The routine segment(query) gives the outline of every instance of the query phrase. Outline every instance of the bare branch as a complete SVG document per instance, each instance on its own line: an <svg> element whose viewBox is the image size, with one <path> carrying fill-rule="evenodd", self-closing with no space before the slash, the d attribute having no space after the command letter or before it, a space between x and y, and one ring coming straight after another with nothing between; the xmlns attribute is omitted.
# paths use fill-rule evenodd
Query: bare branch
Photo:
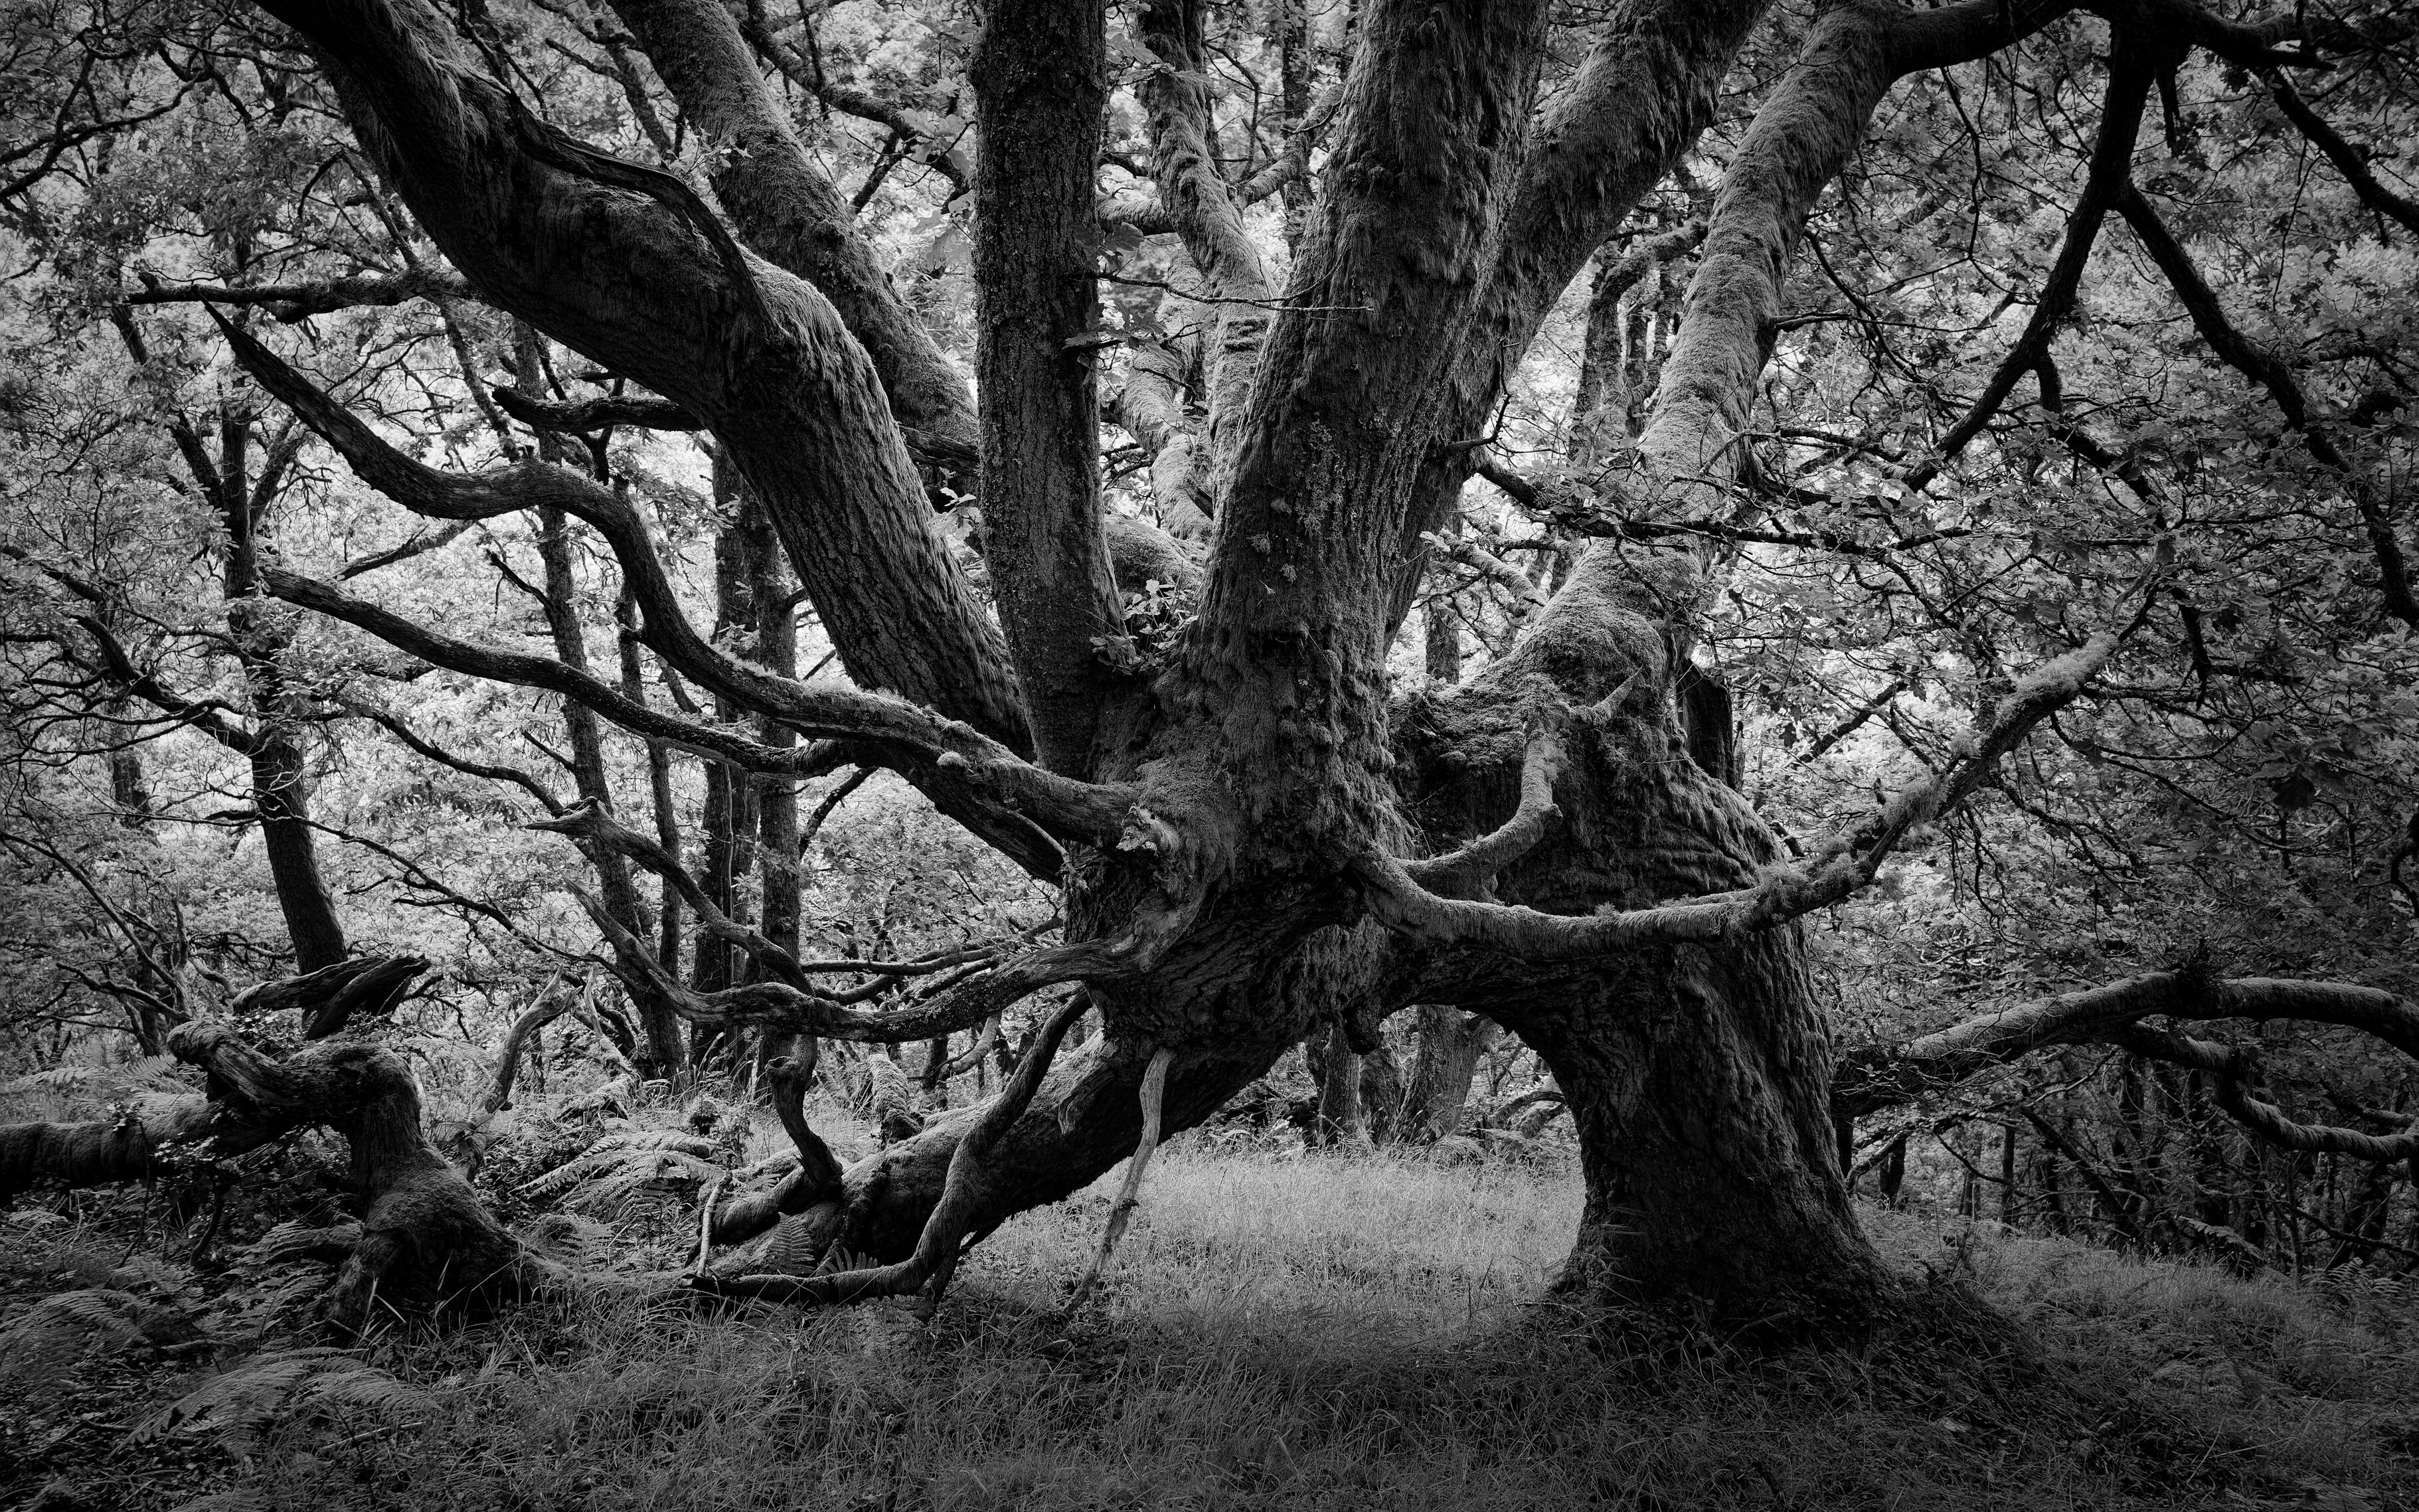
<svg viewBox="0 0 2419 1512"><path fill-rule="evenodd" d="M1073 1315L1097 1283L1136 1205L1144 1175L1160 1140L1165 1082L1174 1056L1173 1047L1162 1046L1152 1054L1138 1090L1143 1124L1124 1179L1109 1211L1101 1242L1091 1262L1061 1310L1062 1315Z"/></svg>
<svg viewBox="0 0 2419 1512"><path fill-rule="evenodd" d="M578 401L554 402L529 395L513 387L499 385L489 391L501 408L515 419L535 429L564 433L586 433L624 424L665 431L694 431L701 428L701 423L681 407L670 401L651 396L604 396Z"/></svg>
<svg viewBox="0 0 2419 1512"><path fill-rule="evenodd" d="M1068 1030L1089 1006L1086 995L1078 993L1042 1026L1000 1095L979 1112L953 1149L942 1196L930 1214L910 1258L893 1265L806 1277L773 1274L746 1275L723 1282L698 1276L690 1284L722 1294L804 1304L826 1304L908 1294L930 1286L935 1302L955 1270L964 1240L997 1198L985 1165L994 1147L1030 1104Z"/></svg>
<svg viewBox="0 0 2419 1512"><path fill-rule="evenodd" d="M144 289L125 295L125 303L132 305L187 302L266 306L280 322L294 323L319 315L353 308L395 305L415 300L478 299L476 291L457 274L423 265L395 275L363 274L327 280L251 285L194 284L168 285L146 274Z"/></svg>
<svg viewBox="0 0 2419 1512"><path fill-rule="evenodd" d="M1534 849L1562 813L1553 799L1553 789L1566 759L1559 729L1547 722L1532 733L1522 761L1519 799L1514 814L1502 825L1442 856L1404 862L1404 872L1421 887L1444 896L1466 896L1484 887L1493 876ZM1626 685L1612 697L1615 703L1626 690Z"/></svg>
<svg viewBox="0 0 2419 1512"><path fill-rule="evenodd" d="M2061 248L2025 329L1965 414L1940 442L1939 455L1911 470L1904 481L1911 489L1926 488L1943 467L1980 435L2023 375L2035 369L2072 308L2097 235L2108 210L2129 181L2133 152L2152 76L2152 64L2130 31L2119 30L2098 132L2090 156L2086 181L2070 218Z"/></svg>
<svg viewBox="0 0 2419 1512"><path fill-rule="evenodd" d="M2411 625L2419 625L2419 597L2414 597L2409 568L2385 504L2368 480L2358 472L2313 415L2305 394L2287 363L2236 329L2189 255L2144 197L2129 184L2116 202L2141 243L2167 279L2202 336L2223 361L2267 390L2289 426L2300 433L2313 455L2341 477L2362 520L2380 571L2381 593L2388 611Z"/></svg>
<svg viewBox="0 0 2419 1512"><path fill-rule="evenodd" d="M2369 151L2352 146L2318 116L2280 72L2270 69L2261 76L2286 115L2336 167L2365 205L2380 214L2389 216L2413 232L2419 232L2419 203L2386 188L2368 167Z"/></svg>

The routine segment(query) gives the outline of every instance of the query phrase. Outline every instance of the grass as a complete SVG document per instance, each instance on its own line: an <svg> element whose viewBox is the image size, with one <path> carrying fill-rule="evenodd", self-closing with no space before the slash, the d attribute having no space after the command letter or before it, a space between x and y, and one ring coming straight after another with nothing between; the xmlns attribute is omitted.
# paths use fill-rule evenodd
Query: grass
<svg viewBox="0 0 2419 1512"><path fill-rule="evenodd" d="M1102 1295L1071 1328L1045 1316L1095 1244L1117 1172L1072 1202L1012 1221L976 1252L937 1319L919 1325L901 1306L705 1317L610 1289L477 1327L395 1334L364 1354L412 1389L311 1403L299 1394L254 1412L237 1440L208 1422L133 1445L126 1433L74 1436L16 1483L76 1488L51 1507L234 1507L1040 1509L1110 1508L2038 1508L2280 1506L2383 1510L2419 1505L2419 1312L2396 1285L2299 1287L1878 1211L1865 1219L1901 1266L1972 1287L2037 1341L2043 1359L2025 1370L1906 1365L1888 1351L1758 1359L1640 1352L1542 1296L1577 1223L1579 1179L1565 1165L1445 1166L1410 1154L1344 1160L1215 1145L1196 1134L1163 1151ZM113 1427L211 1380L205 1366L144 1365L98 1350L77 1368L111 1376ZM90 1239L22 1227L2 1227L21 1276ZM41 1419L0 1446L40 1442L58 1392L8 1409Z"/></svg>

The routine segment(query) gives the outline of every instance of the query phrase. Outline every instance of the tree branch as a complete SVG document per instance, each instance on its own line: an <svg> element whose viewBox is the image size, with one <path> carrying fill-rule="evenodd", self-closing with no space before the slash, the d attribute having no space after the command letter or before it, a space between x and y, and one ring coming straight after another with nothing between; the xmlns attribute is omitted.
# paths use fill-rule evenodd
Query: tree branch
<svg viewBox="0 0 2419 1512"><path fill-rule="evenodd" d="M2041 720L2076 697L2114 652L2122 637L2104 631L2073 652L2049 662L2018 682L1957 745L1959 754L1942 772L1898 794L1865 822L1813 847L1804 862L1772 870L1753 887L1637 909L1584 916L1551 915L1522 906L1444 899L1417 884L1400 862L1379 854L1364 855L1349 867L1373 919L1425 947L1472 947L1538 963L1578 960L1674 940L1725 940L1773 928L1849 896L1869 883L1908 832L1951 810L1995 776L1998 761L2015 748Z"/></svg>
<svg viewBox="0 0 2419 1512"><path fill-rule="evenodd" d="M2380 573L2380 591L2390 614L2419 627L2419 597L2414 597L2408 565L2384 502L2315 420L2305 395L2288 364L2237 330L2187 253L2139 192L2128 184L2116 202L2141 244L2165 275L2211 348L2226 363L2267 391L2291 428L2300 433L2314 457L2340 477L2360 516Z"/></svg>
<svg viewBox="0 0 2419 1512"><path fill-rule="evenodd" d="M673 195L678 180L601 156L539 126L524 107L466 57L430 0L263 0L267 8L307 39L328 69L362 147L434 241L484 296L605 366L679 404L713 429L765 505L852 677L967 720L1014 750L1027 744L1025 716L1005 647L937 530L876 369L830 302L808 283L723 249L719 226Z"/></svg>
<svg viewBox="0 0 2419 1512"><path fill-rule="evenodd" d="M316 316L352 308L394 305L416 300L478 299L476 292L458 274L422 265L396 275L362 274L326 280L250 285L194 284L169 285L145 274L143 289L123 296L128 305L184 302L267 306L272 317L289 325Z"/></svg>

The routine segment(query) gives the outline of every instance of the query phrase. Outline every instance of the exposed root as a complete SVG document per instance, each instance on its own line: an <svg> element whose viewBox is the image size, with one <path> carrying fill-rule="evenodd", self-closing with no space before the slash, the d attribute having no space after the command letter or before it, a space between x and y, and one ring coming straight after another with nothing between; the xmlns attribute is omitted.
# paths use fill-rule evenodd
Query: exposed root
<svg viewBox="0 0 2419 1512"><path fill-rule="evenodd" d="M1160 1139L1164 1086L1174 1053L1172 1047L1163 1046L1152 1055L1141 1084L1142 1130L1125 1179L1110 1211L1101 1242L1087 1269L1060 1312L1070 1316L1079 1308L1098 1281L1138 1201L1138 1196L1147 1167Z"/></svg>
<svg viewBox="0 0 2419 1512"><path fill-rule="evenodd" d="M327 1125L345 1136L350 1148L352 1177L365 1205L360 1237L325 1304L331 1317L355 1325L367 1319L377 1305L426 1305L525 1293L546 1270L491 1215L469 1184L425 1138L417 1082L406 1061L382 1047L321 1041L279 1062L243 1043L225 1024L187 1024L170 1035L171 1052L208 1072L211 1100L254 1122Z"/></svg>
<svg viewBox="0 0 2419 1512"><path fill-rule="evenodd" d="M758 1273L724 1279L707 1275L690 1277L689 1286L717 1294L812 1306L929 1291L927 1306L935 1305L952 1275L967 1237L991 1220L994 1195L985 1162L1003 1135L1029 1105L1066 1033L1088 1008L1088 997L1078 993L1044 1024L1000 1096L979 1112L952 1152L942 1196L927 1219L913 1254L894 1264L807 1276Z"/></svg>
<svg viewBox="0 0 2419 1512"><path fill-rule="evenodd" d="M214 1086L208 1095L171 1094L142 1098L128 1111L111 1119L75 1122L39 1122L0 1126L0 1204L38 1186L54 1185L71 1189L153 1179L173 1167L237 1155L265 1146L311 1119L283 1105L229 1104ZM354 958L301 976L259 984L238 996L230 1006L237 1012L295 1016L309 1040L323 1040L347 1023L390 1011L428 963L416 956Z"/></svg>
<svg viewBox="0 0 2419 1512"><path fill-rule="evenodd" d="M802 1057L780 1057L766 1065L775 1109L797 1151L800 1163L769 1189L735 1195L717 1208L711 1195L704 1202L701 1222L701 1248L696 1269L704 1270L712 1243L736 1243L764 1232L783 1217L802 1213L840 1195L842 1169L825 1143L812 1130L804 1117L803 1101L818 1057L814 1040L808 1039Z"/></svg>

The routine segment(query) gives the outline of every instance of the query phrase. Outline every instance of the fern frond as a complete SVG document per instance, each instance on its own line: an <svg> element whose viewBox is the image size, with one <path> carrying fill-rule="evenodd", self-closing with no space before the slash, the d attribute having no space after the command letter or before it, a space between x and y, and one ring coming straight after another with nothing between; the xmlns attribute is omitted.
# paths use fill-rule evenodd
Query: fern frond
<svg viewBox="0 0 2419 1512"><path fill-rule="evenodd" d="M111 1288L88 1288L53 1294L31 1305L0 1335L0 1379L36 1389L55 1381L95 1340L122 1346L143 1336L146 1315L162 1311L131 1293Z"/></svg>
<svg viewBox="0 0 2419 1512"><path fill-rule="evenodd" d="M594 1263L609 1254L612 1239L611 1231L603 1225L565 1212L551 1212L540 1216L522 1237L526 1246L535 1255L576 1268Z"/></svg>
<svg viewBox="0 0 2419 1512"><path fill-rule="evenodd" d="M176 1075L180 1064L173 1057L154 1056L118 1066L67 1064L0 1082L0 1094L42 1092L51 1094L121 1097L139 1092L183 1091L191 1088Z"/></svg>
<svg viewBox="0 0 2419 1512"><path fill-rule="evenodd" d="M347 1407L387 1412L422 1405L426 1397L416 1388L334 1348L320 1347L268 1351L238 1364L135 1426L137 1442L150 1442L171 1433L212 1432L236 1450L251 1444L257 1428L290 1411Z"/></svg>

